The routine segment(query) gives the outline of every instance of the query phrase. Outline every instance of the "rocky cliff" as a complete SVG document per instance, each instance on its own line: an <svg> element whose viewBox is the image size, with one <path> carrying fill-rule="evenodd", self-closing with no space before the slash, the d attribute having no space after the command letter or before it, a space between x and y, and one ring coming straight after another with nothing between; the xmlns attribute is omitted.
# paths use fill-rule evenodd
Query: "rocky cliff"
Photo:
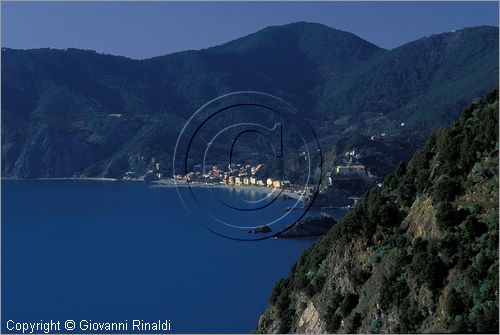
<svg viewBox="0 0 500 335"><path fill-rule="evenodd" d="M481 103L470 106L453 126L436 131L415 155L407 167L401 164L395 172L387 176L382 186L374 188L366 194L353 211L303 254L292 268L288 277L277 283L270 297L270 306L260 317L256 333L332 333L477 332L498 332L498 91L489 94Z"/></svg>

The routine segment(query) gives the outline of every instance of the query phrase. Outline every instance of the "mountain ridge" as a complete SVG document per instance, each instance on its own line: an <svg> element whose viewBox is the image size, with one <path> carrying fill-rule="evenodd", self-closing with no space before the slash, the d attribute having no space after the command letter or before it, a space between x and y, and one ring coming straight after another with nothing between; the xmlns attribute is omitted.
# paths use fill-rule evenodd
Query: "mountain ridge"
<svg viewBox="0 0 500 335"><path fill-rule="evenodd" d="M2 47L1 49L6 51L10 50L15 51L53 50L57 50L59 51L72 50L85 51L91 53L95 53L100 55L124 58L136 61L144 61L186 52L201 51L220 47L232 42L240 40L264 30L271 28L277 28L303 24L306 25L316 25L324 27L334 31L352 35L382 50L389 51L399 48L405 45L437 35L448 34L464 30L473 29L482 29L487 28L498 29L498 26L484 25L462 27L453 31L446 31L434 33L430 35L424 36L412 41L405 42L398 46L388 49L381 47L376 44L365 39L351 32L336 28L331 27L327 25L319 23L306 21L298 21L280 25L271 25L260 29L253 33L232 39L232 40L208 47L195 49L186 49L144 58L134 58L122 55L104 52L100 52L93 49L83 49L71 47L65 48L54 48L50 47L34 48L22 48Z"/></svg>
<svg viewBox="0 0 500 335"><path fill-rule="evenodd" d="M411 151L428 135L429 127L398 129L399 133L390 138L391 142L369 142L370 129L379 134L398 123L394 113L409 104L414 106L409 115L418 115L418 109L431 105L435 108L422 114L424 120L429 119L433 110L447 110L431 125L438 126L456 115L459 108L498 84L491 73L498 73L498 63L492 61L498 54L498 35L487 31L495 28L474 28L465 31L463 40L470 36L471 47L466 43L461 44L481 59L458 59L456 63L421 63L433 74L440 69L453 69L461 65L468 66L463 74L453 71L435 86L420 80L421 74L410 66L394 68L392 50L383 50L351 34L314 24L291 24L292 30L314 28L303 33L305 49L294 36L290 40L278 38L278 46L267 48L265 43L257 47L258 52L222 51L236 41L199 51L187 51L144 60L135 60L119 56L109 56L90 51L38 49L27 51L2 49L2 176L20 178L89 176L121 177L125 171L133 170L140 174L146 171L152 160L160 161L163 173L168 174L173 149L167 143L174 143L184 121L200 106L217 96L234 91L247 90L264 91L285 99L303 111L302 116L310 121L320 137L322 148L344 150L338 144L340 140L355 146L382 145L391 149L385 162L367 158L364 162L373 173L381 175L391 170L399 161L409 159L402 152ZM74 143L82 150L80 157L63 147L63 142ZM329 43L328 34L334 34L346 47L337 49ZM481 32L494 37L493 42L484 46L475 32ZM263 28L272 32L285 30L289 36L291 27ZM59 161L74 162L64 167L51 163L55 158ZM403 79L397 76L409 77L406 91L400 88ZM53 143L48 152L38 143ZM110 118L111 113L124 115L120 119ZM383 65L373 72L375 60ZM397 99L391 97L390 92L401 92ZM417 96L412 92L416 82L419 88ZM410 137L415 138L415 145L408 141ZM254 40L263 34L253 33ZM457 49L453 55L465 52ZM387 81L384 76L396 79ZM410 65L414 58L407 58Z"/></svg>

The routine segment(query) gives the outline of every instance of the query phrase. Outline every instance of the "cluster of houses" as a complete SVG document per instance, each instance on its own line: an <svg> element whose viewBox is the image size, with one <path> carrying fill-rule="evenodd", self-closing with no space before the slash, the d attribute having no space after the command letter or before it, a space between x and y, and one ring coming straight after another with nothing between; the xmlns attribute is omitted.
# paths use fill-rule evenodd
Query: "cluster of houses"
<svg viewBox="0 0 500 335"><path fill-rule="evenodd" d="M185 175L175 175L174 178L178 180L191 181L198 181L208 183L218 183L227 185L246 186L257 186L275 188L283 188L291 185L289 181L269 178L257 178L257 172L262 168L262 164L253 165L230 164L225 172L220 166L213 165L208 171L202 171L201 165L195 165L192 171Z"/></svg>
<svg viewBox="0 0 500 335"><path fill-rule="evenodd" d="M270 178L265 179L265 181L254 177L248 177L250 178L244 177L245 178L231 176L227 176L224 180L224 184L229 185L239 185L248 186L252 185L257 186L262 186L260 187L266 186L272 188L283 188L287 186L290 186L290 182L286 180L284 181L278 180L274 180Z"/></svg>
<svg viewBox="0 0 500 335"><path fill-rule="evenodd" d="M214 165L209 168L203 168L201 164L197 164L192 167L192 171L184 175L173 175L174 179L192 182L241 186L256 186L283 189L294 189L294 186L287 180L267 178L258 173L264 164L246 165L239 164L219 165ZM329 174L328 181L331 186L334 176L341 178L358 177L371 177L372 175L366 170L364 165L357 162L362 156L355 148L345 152L342 158L342 165L337 165ZM145 181L161 180L163 176L160 172L160 164L153 160L152 165L142 178L138 177L135 172L131 171L126 172L123 178L125 180L137 180L142 179Z"/></svg>
<svg viewBox="0 0 500 335"><path fill-rule="evenodd" d="M373 177L363 164L359 163L359 159L362 157L361 153L357 152L356 149L354 149L345 152L342 157L342 164L335 166L331 172L328 177L328 181L331 186L334 178L346 178L355 177L368 178Z"/></svg>
<svg viewBox="0 0 500 335"><path fill-rule="evenodd" d="M362 154L354 148L351 150L345 152L342 158L342 165L335 166L335 174L343 176L360 176L358 177L368 176L369 174L368 172L362 164L358 163L361 158L362 158Z"/></svg>
<svg viewBox="0 0 500 335"><path fill-rule="evenodd" d="M335 167L335 172L337 175L348 176L367 176L367 172L363 164L347 164L345 165L339 165Z"/></svg>

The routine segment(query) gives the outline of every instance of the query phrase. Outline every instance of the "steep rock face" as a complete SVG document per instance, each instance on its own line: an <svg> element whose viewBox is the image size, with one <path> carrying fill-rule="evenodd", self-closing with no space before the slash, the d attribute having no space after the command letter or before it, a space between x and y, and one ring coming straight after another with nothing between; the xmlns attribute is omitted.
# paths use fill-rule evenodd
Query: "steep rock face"
<svg viewBox="0 0 500 335"><path fill-rule="evenodd" d="M301 256L287 278L278 282L270 297L270 307L260 318L256 332L323 333L466 332L496 332L498 325L498 91L487 96L483 101L466 109L455 126L436 131L424 147L416 153L407 168L403 165L385 179L383 186L374 188L364 196L355 209Z"/></svg>
<svg viewBox="0 0 500 335"><path fill-rule="evenodd" d="M422 201L422 200L417 199L413 204L407 216L400 225L400 229L403 231L407 231L407 234L414 240L418 238L424 239L441 237L440 231L436 223L435 216L435 209L432 204L432 199L428 198Z"/></svg>
<svg viewBox="0 0 500 335"><path fill-rule="evenodd" d="M321 333L324 328L323 323L318 312L311 301L307 302L307 306L302 313L297 323L297 333Z"/></svg>

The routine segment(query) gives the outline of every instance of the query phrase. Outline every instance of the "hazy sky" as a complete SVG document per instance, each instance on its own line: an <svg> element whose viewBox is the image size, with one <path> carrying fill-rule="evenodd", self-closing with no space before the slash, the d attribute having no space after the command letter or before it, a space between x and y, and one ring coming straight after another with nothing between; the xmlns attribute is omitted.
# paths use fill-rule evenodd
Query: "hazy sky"
<svg viewBox="0 0 500 335"><path fill-rule="evenodd" d="M421 2L406 3L398 2L369 3L363 2L353 3L337 2L307 3L303 2L211 3L108 2L102 3L89 2L85 3L57 2L44 3L2 2L2 47L21 48L38 48L42 47L91 49L96 51L136 58L145 58L188 49L198 49L220 44L256 31L270 25L278 25L298 21L317 22L353 33L384 48L392 48L427 35L478 25L498 25L498 2L441 2L437 3Z"/></svg>

